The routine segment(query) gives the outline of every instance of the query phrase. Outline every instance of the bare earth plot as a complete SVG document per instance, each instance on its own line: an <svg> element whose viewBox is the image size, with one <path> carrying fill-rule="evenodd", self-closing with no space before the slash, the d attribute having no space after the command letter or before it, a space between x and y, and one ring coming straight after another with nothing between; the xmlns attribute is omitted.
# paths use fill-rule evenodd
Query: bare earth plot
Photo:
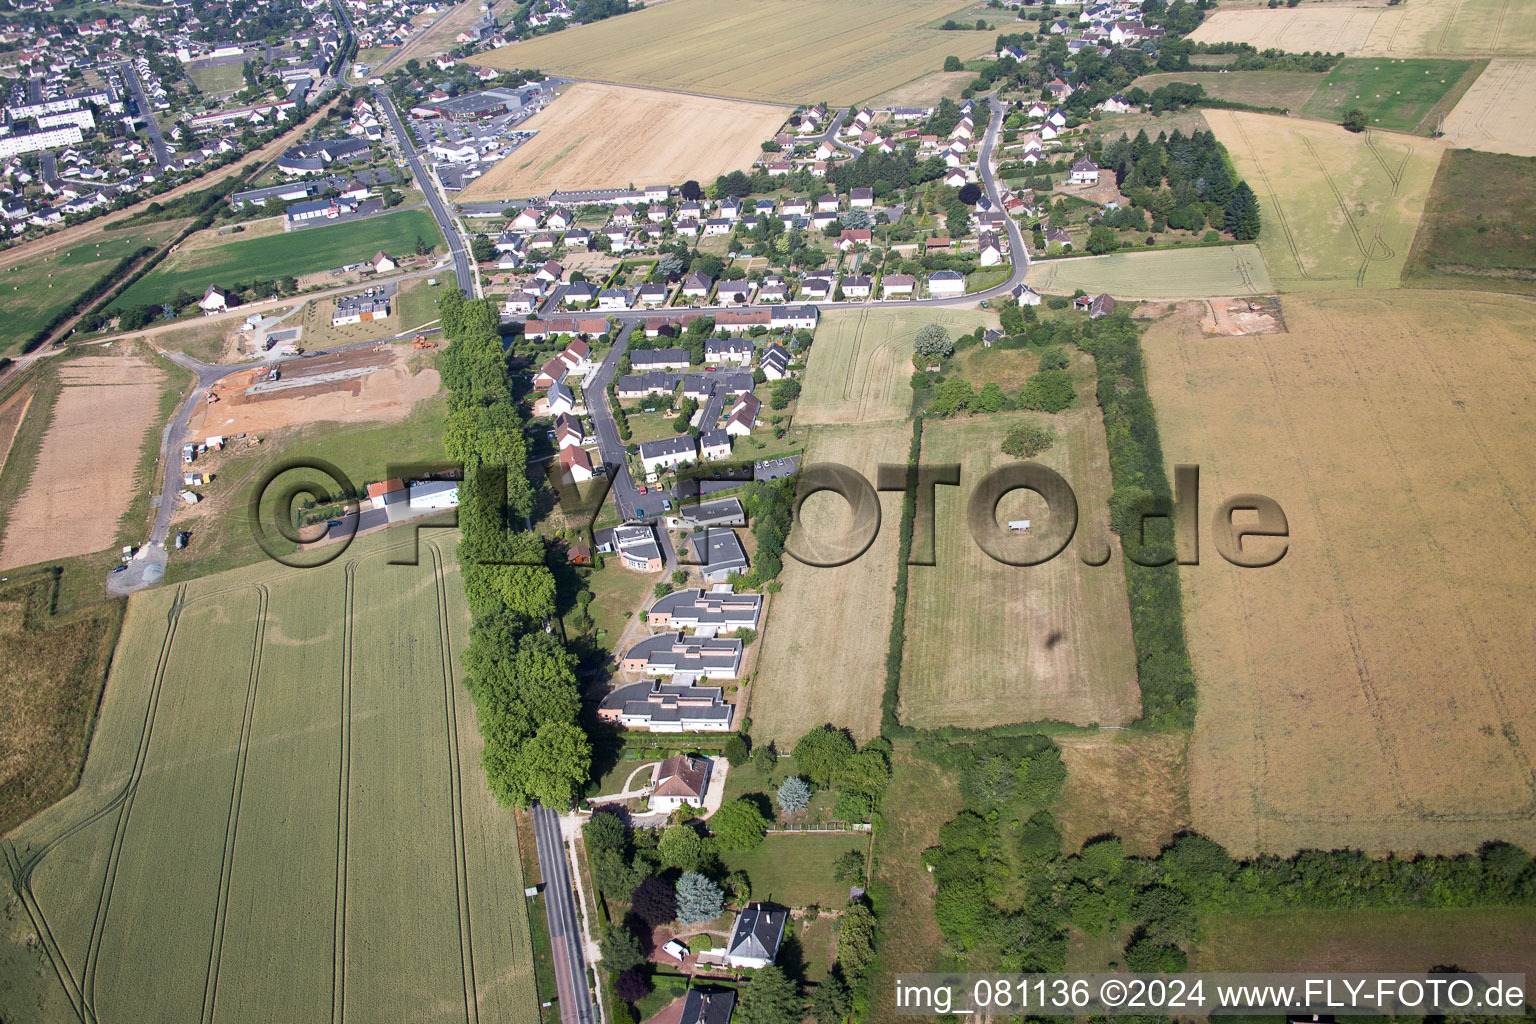
<svg viewBox="0 0 1536 1024"><path fill-rule="evenodd" d="M848 727L860 743L878 733L889 631L893 612L900 513L900 493L881 493L882 522L872 547L852 563L834 568L819 568L785 557L781 592L774 597L765 626L760 666L752 688L750 710L754 735L786 749L805 732L827 722ZM830 461L852 467L873 484L879 463L905 464L910 449L911 427L903 421L870 426L828 427L814 431L806 456L807 465ZM790 549L813 538L850 537L852 520L847 503L834 494L820 493L807 499L791 534Z"/></svg>
<svg viewBox="0 0 1536 1024"><path fill-rule="evenodd" d="M940 69L948 54L967 60L993 44L988 33L942 32L928 25L956 11L955 0L778 0L770 5L758 0L671 0L637 12L504 47L471 59L497 68L536 67L551 74L743 99L843 105L863 101Z"/></svg>
<svg viewBox="0 0 1536 1024"><path fill-rule="evenodd" d="M1118 551L1101 567L1086 566L1077 556L1083 542L1103 544L1111 535L1108 526L1109 466L1101 416L1096 405L1082 405L1060 415L1021 413L929 422L925 427L922 453L925 464L961 464L960 486L937 488L935 519L936 565L911 566L899 714L902 723L924 729L945 726L980 728L1025 721L1055 720L1083 724L1121 725L1140 716L1140 700L1124 578ZM1022 420L1051 424L1059 439L1038 461L1063 474L1078 495L1077 539L1061 555L1042 565L1023 567L999 563L979 548L966 525L969 500L977 484L993 470L1016 461L998 448L1009 427ZM1036 533L1050 528L1043 500L1017 491L998 506L998 519L1030 518Z"/></svg>
<svg viewBox="0 0 1536 1024"><path fill-rule="evenodd" d="M1443 125L1444 137L1451 146L1524 156L1536 156L1536 61L1494 60L1450 112Z"/></svg>
<svg viewBox="0 0 1536 1024"><path fill-rule="evenodd" d="M724 172L747 168L761 153L761 145L783 122L787 111L775 106L582 82L570 86L561 97L522 126L539 133L469 186L462 195L464 202L526 197L559 189L565 191L688 180L712 180Z"/></svg>
<svg viewBox="0 0 1536 1024"><path fill-rule="evenodd" d="M267 563L132 597L80 789L13 833L2 849L23 900L3 926L0 963L42 962L45 972L7 971L21 982L0 992L0 1015L35 1020L537 1021L528 930L512 816L489 797L479 763L480 736L456 667L469 623L450 539L436 533L422 543L418 567L386 564L407 553L398 537L363 539L322 570L292 570ZM40 933L41 953L23 949Z"/></svg>
<svg viewBox="0 0 1536 1024"><path fill-rule="evenodd" d="M1218 138L1227 147L1238 170L1256 192L1264 221L1258 242L1276 288L1285 291L1397 286L1444 147L1441 141L1370 131L1355 135L1333 125L1284 117L1208 109L1204 114Z"/></svg>
<svg viewBox="0 0 1536 1024"><path fill-rule="evenodd" d="M1497 838L1528 846L1536 841L1536 775L1532 764L1536 639L1536 577L1528 571L1536 552L1536 466L1529 457L1529 439L1536 430L1536 310L1522 300L1474 293L1400 291L1286 298L1287 333L1228 339L1203 337L1194 303L1149 329L1143 344L1167 462L1199 463L1207 510L1224 496L1255 492L1275 498L1288 516L1290 540L1284 559L1267 570L1233 568L1205 543L1201 564L1182 570L1187 633L1201 701L1190 757L1192 825L1240 855L1350 846L1370 851L1457 852Z"/></svg>
<svg viewBox="0 0 1536 1024"><path fill-rule="evenodd" d="M77 358L57 367L63 387L52 409L52 418L25 491L9 515L0 554L0 569L99 551L114 544L118 521L132 498L140 446L154 423L163 375L159 369L143 360L101 356Z"/></svg>
<svg viewBox="0 0 1536 1024"><path fill-rule="evenodd" d="M1080 257L1032 261L1028 283L1041 292L1068 292L1081 288L1091 293L1108 292L1117 297L1170 298L1216 295L1265 294L1274 289L1262 253L1255 244L1141 252L1131 251L1095 257Z"/></svg>
<svg viewBox="0 0 1536 1024"><path fill-rule="evenodd" d="M927 323L941 323L953 338L982 326L995 326L996 319L981 311L941 309L877 309L828 311L823 314L816 332L796 419L800 423L859 423L906 418L911 410L912 344L918 330Z"/></svg>

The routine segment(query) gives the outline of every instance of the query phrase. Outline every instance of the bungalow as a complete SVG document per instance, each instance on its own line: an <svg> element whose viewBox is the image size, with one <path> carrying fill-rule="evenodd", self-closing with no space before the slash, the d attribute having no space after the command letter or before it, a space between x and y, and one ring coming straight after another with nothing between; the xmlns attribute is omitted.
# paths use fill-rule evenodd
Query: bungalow
<svg viewBox="0 0 1536 1024"><path fill-rule="evenodd" d="M643 467L648 475L661 469L695 461L698 455L694 438L689 435L680 435L641 443L638 448Z"/></svg>
<svg viewBox="0 0 1536 1024"><path fill-rule="evenodd" d="M801 283L799 291L800 298L807 300L817 301L827 299L831 292L833 285L830 277L812 276L804 279Z"/></svg>
<svg viewBox="0 0 1536 1024"><path fill-rule="evenodd" d="M718 592L699 589L686 589L673 592L655 601L647 613L647 624L654 628L668 630L700 629L727 632L740 628L756 628L760 619L763 599L761 594L745 593L737 594L725 589Z"/></svg>
<svg viewBox="0 0 1536 1024"><path fill-rule="evenodd" d="M978 249L979 265L984 266L996 266L1003 262L1003 255L1001 246L996 235L989 233L978 236Z"/></svg>
<svg viewBox="0 0 1536 1024"><path fill-rule="evenodd" d="M584 306L593 301L596 296L596 288L590 283L583 281L577 281L567 285L560 299L561 306L567 308L578 306Z"/></svg>
<svg viewBox="0 0 1536 1024"><path fill-rule="evenodd" d="M708 275L697 271L687 275L683 278L682 293L685 297L694 298L703 298L708 295L713 285L713 279Z"/></svg>
<svg viewBox="0 0 1536 1024"><path fill-rule="evenodd" d="M567 413L562 413L555 418L555 428L557 447L563 449L578 446L583 442L585 436L579 420L575 417Z"/></svg>
<svg viewBox="0 0 1536 1024"><path fill-rule="evenodd" d="M765 903L750 903L738 914L727 946L725 959L731 967L739 969L762 969L772 964L778 953L789 914L787 908Z"/></svg>
<svg viewBox="0 0 1536 1024"><path fill-rule="evenodd" d="M585 450L576 446L569 446L560 448L558 460L562 470L562 480L574 483L581 483L592 479L595 474L590 458Z"/></svg>
<svg viewBox="0 0 1536 1024"><path fill-rule="evenodd" d="M801 305L772 310L771 316L771 326L776 329L814 330L819 322L819 311L815 306Z"/></svg>
<svg viewBox="0 0 1536 1024"><path fill-rule="evenodd" d="M652 788L648 798L648 807L655 812L672 812L682 806L701 807L707 787L711 763L707 757L686 754L669 757L658 764L654 774Z"/></svg>
<svg viewBox="0 0 1536 1024"><path fill-rule="evenodd" d="M735 679L740 667L742 647L740 640L712 637L686 637L680 632L674 635L665 633L646 638L624 653L620 666L622 671L650 676L671 676L681 673L715 679Z"/></svg>
<svg viewBox="0 0 1536 1024"><path fill-rule="evenodd" d="M575 408L575 400L573 392L562 382L556 382L550 385L547 394L548 411L550 415L557 416L563 413L572 413Z"/></svg>
<svg viewBox="0 0 1536 1024"><path fill-rule="evenodd" d="M915 278L909 275L901 274L889 274L883 277L881 285L883 298L898 297L909 297L914 293L916 285Z"/></svg>
<svg viewBox="0 0 1536 1024"><path fill-rule="evenodd" d="M617 527L613 531L613 542L625 567L634 571L649 573L660 571L663 565L661 551L652 526L644 522Z"/></svg>
<svg viewBox="0 0 1536 1024"><path fill-rule="evenodd" d="M746 366L751 364L755 351L755 346L750 340L733 338L727 339L711 338L705 341L704 360L706 364L730 364Z"/></svg>
<svg viewBox="0 0 1536 1024"><path fill-rule="evenodd" d="M721 304L732 303L746 303L750 297L752 285L747 281L722 281L717 288L716 295L717 302Z"/></svg>
<svg viewBox="0 0 1536 1024"><path fill-rule="evenodd" d="M812 215L811 220L813 226L819 230L824 230L838 220L838 215L837 211L818 211Z"/></svg>
<svg viewBox="0 0 1536 1024"><path fill-rule="evenodd" d="M549 229L556 232L563 231L572 223L572 216L563 209L556 209L550 213L548 218L545 222L545 226Z"/></svg>
<svg viewBox="0 0 1536 1024"><path fill-rule="evenodd" d="M838 244L838 249L846 251L856 245L870 245L872 241L872 229L846 229L842 231Z"/></svg>
<svg viewBox="0 0 1536 1024"><path fill-rule="evenodd" d="M542 212L539 208L530 206L520 210L510 223L512 227L524 230L530 230L539 226L542 218Z"/></svg>
<svg viewBox="0 0 1536 1024"><path fill-rule="evenodd" d="M742 436L750 434L755 424L757 415L761 407L761 402L753 395L749 393L741 395L726 420L725 429L731 435ZM692 441L690 437L689 441L691 449ZM765 367L765 377L767 372Z"/></svg>
<svg viewBox="0 0 1536 1024"><path fill-rule="evenodd" d="M598 296L598 309L606 311L615 311L628 310L631 305L630 295L627 290L620 288L609 288L603 290Z"/></svg>
<svg viewBox="0 0 1536 1024"><path fill-rule="evenodd" d="M675 230L678 235L689 237L697 237L700 229L698 221L691 219L686 219L677 221L675 226Z"/></svg>
<svg viewBox="0 0 1536 1024"><path fill-rule="evenodd" d="M525 291L516 291L511 294L503 305L503 314L508 315L525 315L532 312L537 302L537 296Z"/></svg>
<svg viewBox="0 0 1536 1024"><path fill-rule="evenodd" d="M951 187L960 188L964 186L967 182L967 177L964 171L957 167L950 169L943 179L945 184Z"/></svg>
<svg viewBox="0 0 1536 1024"><path fill-rule="evenodd" d="M664 304L668 295L668 288L665 284L653 283L640 285L636 293L636 304L643 307L654 307Z"/></svg>
<svg viewBox="0 0 1536 1024"><path fill-rule="evenodd" d="M690 535L689 547L694 560L697 564L704 579L710 582L723 582L733 573L744 573L749 565L746 554L734 530L727 528L709 528Z"/></svg>
<svg viewBox="0 0 1536 1024"><path fill-rule="evenodd" d="M789 198L784 200L781 209L781 213L787 216L805 216L809 211L809 201L802 198Z"/></svg>
<svg viewBox="0 0 1536 1024"><path fill-rule="evenodd" d="M1117 94L1100 102L1095 108L1100 111L1111 113L1125 113L1136 109L1136 105L1127 100L1124 96Z"/></svg>
<svg viewBox="0 0 1536 1024"><path fill-rule="evenodd" d="M539 232L528 238L526 243L528 250L543 250L555 248L557 240L557 234L549 232Z"/></svg>
<svg viewBox="0 0 1536 1024"><path fill-rule="evenodd" d="M1070 170L1069 183L1076 185L1098 185L1100 176L1100 167L1092 159L1085 155L1073 163Z"/></svg>
<svg viewBox="0 0 1536 1024"><path fill-rule="evenodd" d="M1068 249L1072 248L1073 242L1071 236L1065 229L1059 228L1051 228L1045 232L1045 238L1047 245L1059 244Z"/></svg>
<svg viewBox="0 0 1536 1024"><path fill-rule="evenodd" d="M944 270L936 272L928 276L928 292L930 296L939 297L948 297L964 295L966 284L964 275L956 271Z"/></svg>
<svg viewBox="0 0 1536 1024"><path fill-rule="evenodd" d="M632 350L628 353L632 370L639 371L671 369L686 370L690 364L689 356L686 349L678 348L665 348L661 349L642 349Z"/></svg>
<svg viewBox="0 0 1536 1024"><path fill-rule="evenodd" d="M198 303L205 315L215 315L223 312L230 306L230 293L216 285L209 285L203 297Z"/></svg>
<svg viewBox="0 0 1536 1024"><path fill-rule="evenodd" d="M599 705L597 713L600 720L615 722L624 727L666 733L708 731L723 732L730 730L734 707L724 702L721 688L696 686L689 683L666 683L655 679L619 686L607 695ZM718 1018L698 1018L710 1024L726 1024L728 1017Z"/></svg>
<svg viewBox="0 0 1536 1024"><path fill-rule="evenodd" d="M759 303L781 303L787 301L788 295L788 284L781 278L764 279L759 289L757 299Z"/></svg>
<svg viewBox="0 0 1536 1024"><path fill-rule="evenodd" d="M585 228L571 228L566 231L563 237L562 244L567 250L574 249L583 250L589 248L594 233Z"/></svg>
<svg viewBox="0 0 1536 1024"><path fill-rule="evenodd" d="M874 193L872 188L853 188L850 192L850 206L855 209L868 209L874 206Z"/></svg>
<svg viewBox="0 0 1536 1024"><path fill-rule="evenodd" d="M1050 108L1040 101L1036 101L1029 106L1026 111L1026 117L1033 120L1037 120L1043 118L1048 113Z"/></svg>
<svg viewBox="0 0 1536 1024"><path fill-rule="evenodd" d="M788 376L788 369L790 358L788 351L782 346L775 343L766 347L760 359L759 364L766 378L771 381L781 379Z"/></svg>
<svg viewBox="0 0 1536 1024"><path fill-rule="evenodd" d="M850 276L842 278L840 285L841 290L846 298L867 298L871 294L872 284L871 279L867 276Z"/></svg>

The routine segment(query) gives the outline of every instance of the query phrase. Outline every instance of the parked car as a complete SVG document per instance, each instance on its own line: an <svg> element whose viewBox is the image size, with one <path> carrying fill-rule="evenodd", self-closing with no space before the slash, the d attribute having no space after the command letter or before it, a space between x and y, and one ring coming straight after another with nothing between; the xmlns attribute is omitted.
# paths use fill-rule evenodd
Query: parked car
<svg viewBox="0 0 1536 1024"><path fill-rule="evenodd" d="M647 485L641 484L636 487L638 493L643 495L648 493L647 490Z"/></svg>
<svg viewBox="0 0 1536 1024"><path fill-rule="evenodd" d="M662 503L662 508L663 512L668 512L672 511L672 502L668 499L664 499Z"/></svg>
<svg viewBox="0 0 1536 1024"><path fill-rule="evenodd" d="M110 572L114 574L122 572L127 570L128 566L126 564L122 564L114 567Z"/></svg>

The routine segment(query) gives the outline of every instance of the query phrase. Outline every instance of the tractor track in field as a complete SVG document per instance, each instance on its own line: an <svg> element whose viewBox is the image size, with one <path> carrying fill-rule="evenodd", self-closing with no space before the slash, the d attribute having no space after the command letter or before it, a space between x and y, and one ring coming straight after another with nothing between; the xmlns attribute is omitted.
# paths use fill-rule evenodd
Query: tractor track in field
<svg viewBox="0 0 1536 1024"><path fill-rule="evenodd" d="M1259 158L1246 130L1238 119L1232 118L1230 122L1241 137L1250 157L1254 161L1274 209L1278 217L1286 245L1301 277L1306 280L1314 280L1313 276L1308 270L1303 260L1299 245L1291 229L1287 216L1270 179L1263 160Z"/></svg>
<svg viewBox="0 0 1536 1024"><path fill-rule="evenodd" d="M465 1005L465 1024L478 1024L479 1020L474 961L463 806L463 792L458 734L456 686L454 681L448 606L442 551L434 541L425 544L431 553L434 589L437 605L444 689L450 797L449 812L453 838L456 901Z"/></svg>
<svg viewBox="0 0 1536 1024"><path fill-rule="evenodd" d="M353 558L344 565L344 595L342 621L343 631L340 700L337 838L336 842L336 874L333 928L333 980L331 1013L333 1024L343 1024L345 1007L346 895L348 879L348 841L351 739L350 735L356 575L359 558Z"/></svg>
<svg viewBox="0 0 1536 1024"><path fill-rule="evenodd" d="M228 915L229 890L232 878L238 831L240 806L255 714L258 689L270 597L270 591L264 584L253 584L258 596L256 623L246 697L237 749L235 772L221 860L220 876L203 1002L201 1024L211 1024L215 1012L218 982Z"/></svg>

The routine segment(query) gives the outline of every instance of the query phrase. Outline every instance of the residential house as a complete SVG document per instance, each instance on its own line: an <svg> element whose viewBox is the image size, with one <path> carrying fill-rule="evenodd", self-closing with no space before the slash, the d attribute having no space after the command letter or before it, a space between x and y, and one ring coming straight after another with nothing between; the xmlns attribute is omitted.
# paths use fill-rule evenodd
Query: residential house
<svg viewBox="0 0 1536 1024"><path fill-rule="evenodd" d="M588 481L595 475L592 463L588 454L584 449L574 446L560 448L558 460L562 470L562 479L568 482L578 483Z"/></svg>
<svg viewBox="0 0 1536 1024"><path fill-rule="evenodd" d="M568 448L581 445L585 437L580 421L569 413L562 413L555 418L555 430L557 447L562 450Z"/></svg>
<svg viewBox="0 0 1536 1024"><path fill-rule="evenodd" d="M874 193L872 188L852 188L850 192L850 207L856 209L868 209L874 206Z"/></svg>
<svg viewBox="0 0 1536 1024"><path fill-rule="evenodd" d="M989 233L980 235L978 239L978 257L980 266L995 266L1003 263L1003 255L1001 245L996 235Z"/></svg>
<svg viewBox="0 0 1536 1024"><path fill-rule="evenodd" d="M838 244L839 249L846 251L858 245L869 246L872 242L872 229L849 229L845 228L842 232Z"/></svg>
<svg viewBox="0 0 1536 1024"><path fill-rule="evenodd" d="M731 453L731 438L729 433L723 429L713 429L700 434L699 443L701 457L706 461L710 461L728 458Z"/></svg>
<svg viewBox="0 0 1536 1024"><path fill-rule="evenodd" d="M548 413L553 416L573 412L575 408L575 401L573 391L563 383L557 382L550 385L547 393Z"/></svg>
<svg viewBox="0 0 1536 1024"><path fill-rule="evenodd" d="M708 275L697 271L684 276L682 286L682 293L685 297L702 299L708 295L713 286L713 279Z"/></svg>
<svg viewBox="0 0 1536 1024"><path fill-rule="evenodd" d="M724 701L721 688L697 686L687 682L679 683L647 680L617 687L602 700L596 712L600 720L615 722L624 727L662 733L701 732L722 732L730 730L734 708Z"/></svg>
<svg viewBox="0 0 1536 1024"><path fill-rule="evenodd" d="M723 582L733 573L745 573L748 568L747 556L735 531L728 528L710 528L693 533L689 539L690 551L704 579L710 582Z"/></svg>
<svg viewBox="0 0 1536 1024"><path fill-rule="evenodd" d="M871 294L872 284L870 277L861 275L841 278L840 287L845 297L849 299L866 298Z"/></svg>
<svg viewBox="0 0 1536 1024"><path fill-rule="evenodd" d="M596 288L587 281L576 281L567 285L561 296L560 303L563 308L581 307L591 303L596 296Z"/></svg>
<svg viewBox="0 0 1536 1024"><path fill-rule="evenodd" d="M697 755L676 755L659 762L653 777L653 783L647 804L653 812L672 812L684 805L697 808L702 806L710 772L710 759Z"/></svg>
<svg viewBox="0 0 1536 1024"><path fill-rule="evenodd" d="M740 666L742 645L740 640L716 637L686 636L680 632L658 634L642 640L626 651L620 663L621 671L648 676L673 676L683 673L715 679L736 679Z"/></svg>
<svg viewBox="0 0 1536 1024"><path fill-rule="evenodd" d="M627 290L620 288L607 288L598 294L598 309L606 311L619 311L628 310L631 304L630 295Z"/></svg>
<svg viewBox="0 0 1536 1024"><path fill-rule="evenodd" d="M881 283L882 297L886 298L899 297L909 297L913 295L916 285L915 278L909 275L901 274L887 274L882 279Z"/></svg>
<svg viewBox="0 0 1536 1024"><path fill-rule="evenodd" d="M1012 295L1019 305L1040 305L1042 301L1041 295L1035 290L1026 284L1022 284L1013 289Z"/></svg>
<svg viewBox="0 0 1536 1024"><path fill-rule="evenodd" d="M951 297L965 294L966 283L964 275L956 271L944 270L936 272L928 276L928 292L930 296L939 297Z"/></svg>
<svg viewBox="0 0 1536 1024"><path fill-rule="evenodd" d="M755 345L750 340L737 338L720 339L711 337L705 341L704 360L706 364L730 364L746 366L751 364L755 351Z"/></svg>
<svg viewBox="0 0 1536 1024"><path fill-rule="evenodd" d="M789 916L787 908L766 903L750 903L738 914L726 950L725 959L731 967L739 969L762 969L775 961Z"/></svg>
<svg viewBox="0 0 1536 1024"><path fill-rule="evenodd" d="M228 292L216 285L209 285L198 305L206 315L213 315L224 312L230 306L230 296Z"/></svg>
<svg viewBox="0 0 1536 1024"><path fill-rule="evenodd" d="M1087 296L1079 296L1073 300L1074 308L1089 313L1090 319L1096 319L1102 316L1111 314L1115 311L1116 301L1105 292L1091 298Z"/></svg>
<svg viewBox="0 0 1536 1024"><path fill-rule="evenodd" d="M750 434L755 424L762 403L753 394L742 394L726 419L725 429L730 435L743 436ZM765 377L768 371L764 365Z"/></svg>
<svg viewBox="0 0 1536 1024"><path fill-rule="evenodd" d="M636 523L613 528L613 543L625 567L634 571L648 573L661 571L663 564L661 550L652 526L645 523Z"/></svg>
<svg viewBox="0 0 1536 1024"><path fill-rule="evenodd" d="M658 283L649 283L640 285L636 293L636 304L643 307L654 307L664 304L668 295L668 286Z"/></svg>
<svg viewBox="0 0 1536 1024"><path fill-rule="evenodd" d="M632 350L628 353L632 371L641 371L671 369L684 370L690 366L689 356L686 349L678 348L665 348L661 349L640 349Z"/></svg>
<svg viewBox="0 0 1536 1024"><path fill-rule="evenodd" d="M681 464L695 461L698 455L695 439L687 434L644 442L639 445L639 452L643 467L648 475L663 469Z"/></svg>
<svg viewBox="0 0 1536 1024"><path fill-rule="evenodd" d="M776 329L807 330L814 330L819 322L820 310L816 307L809 304L777 308L771 311L771 326Z"/></svg>
<svg viewBox="0 0 1536 1024"><path fill-rule="evenodd" d="M1100 168L1095 161L1085 155L1072 164L1068 183L1076 185L1098 185L1100 176Z"/></svg>

